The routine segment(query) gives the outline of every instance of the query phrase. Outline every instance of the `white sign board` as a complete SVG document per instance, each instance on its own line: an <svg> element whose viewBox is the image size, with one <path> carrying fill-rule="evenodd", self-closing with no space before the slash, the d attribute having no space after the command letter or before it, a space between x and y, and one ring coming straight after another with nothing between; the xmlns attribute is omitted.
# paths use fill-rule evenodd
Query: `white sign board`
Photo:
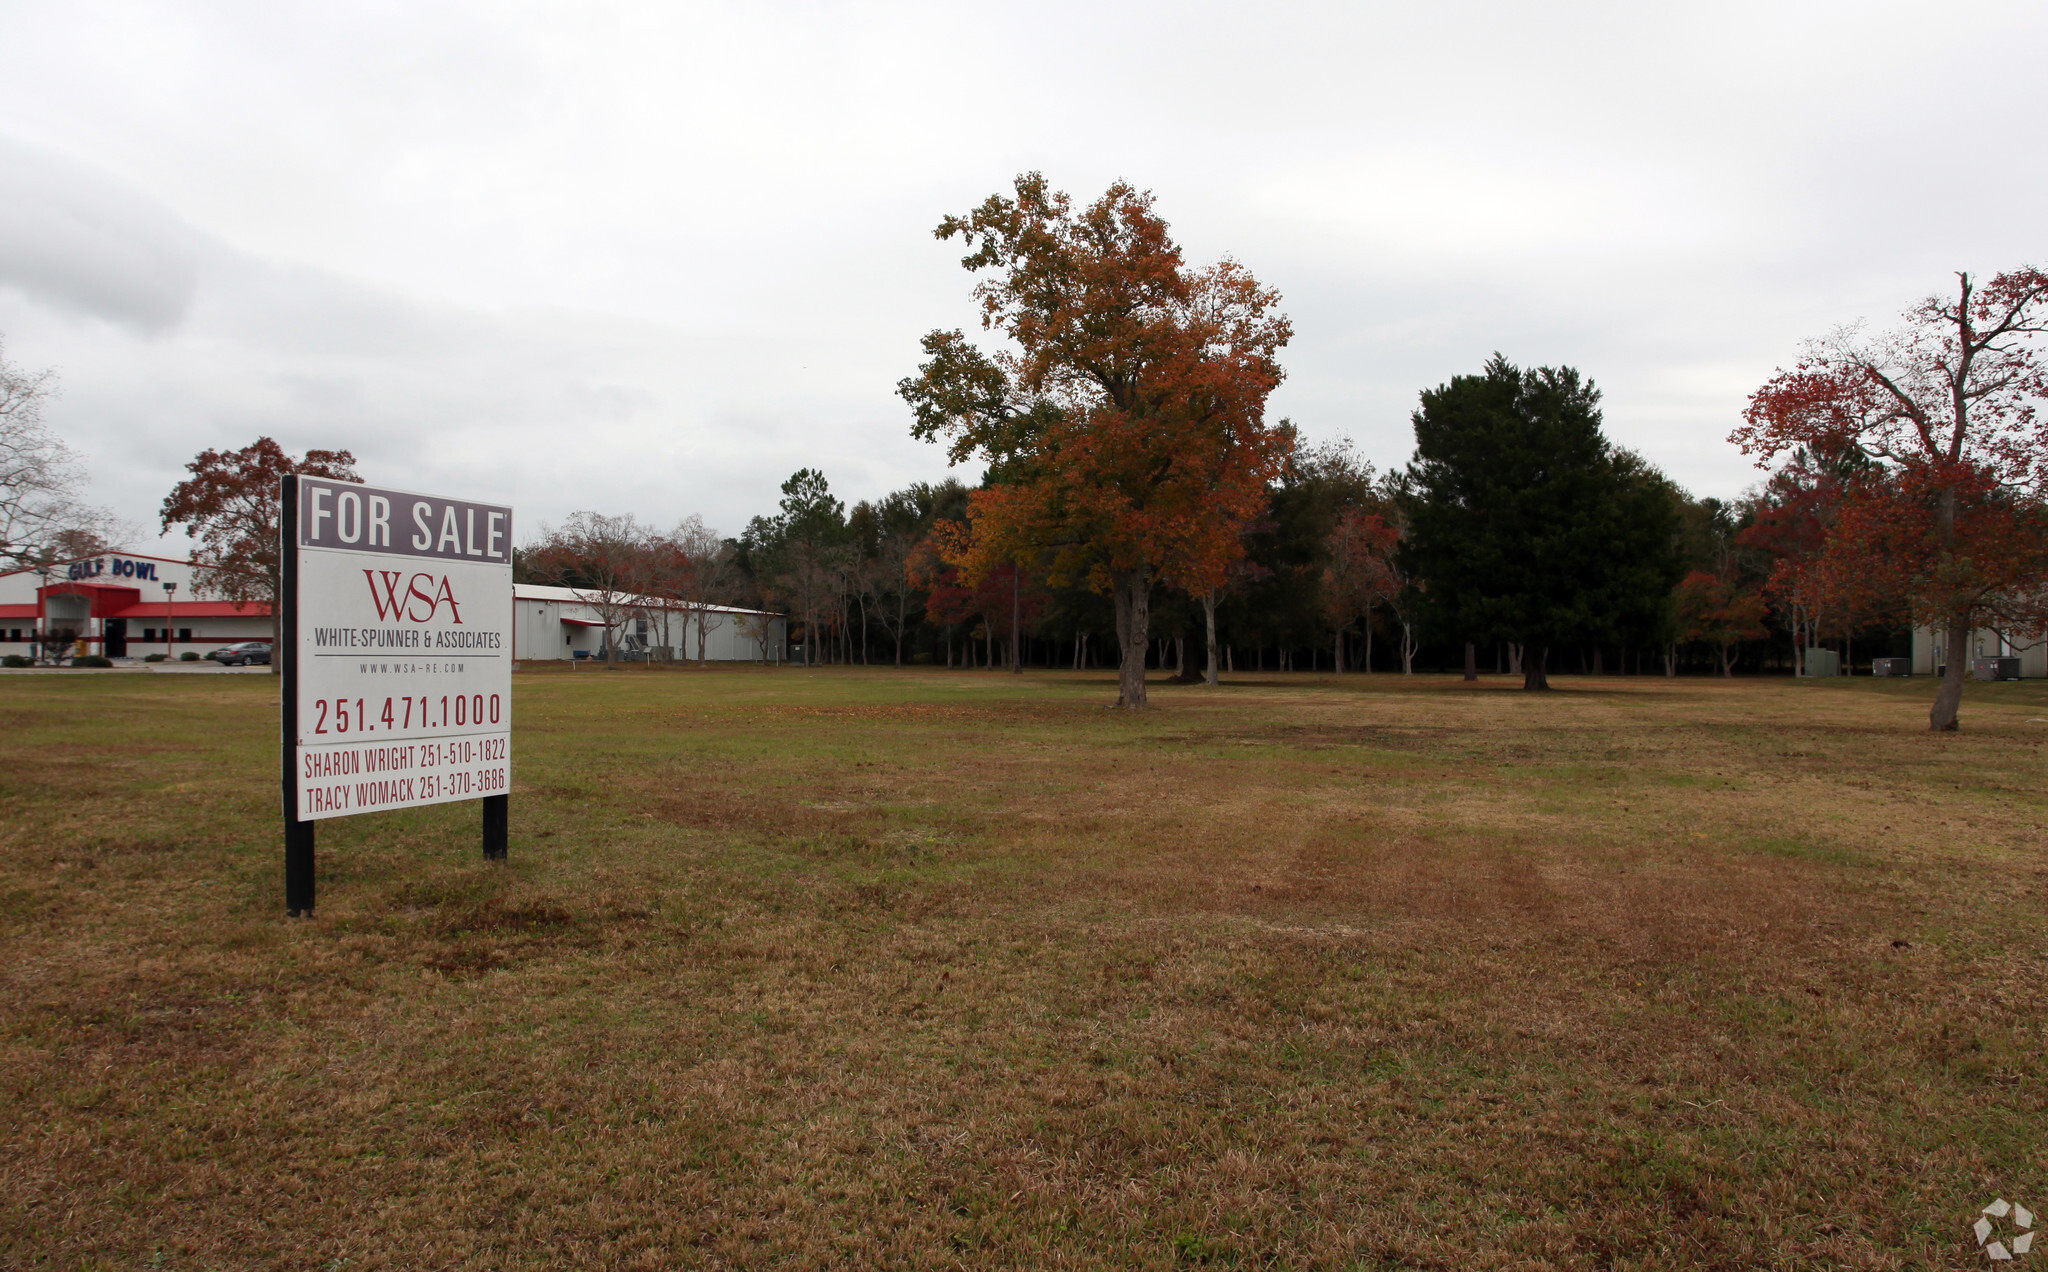
<svg viewBox="0 0 2048 1272"><path fill-rule="evenodd" d="M513 599L511 508L299 476L294 524L286 526L285 689L292 707L286 723L293 816L304 821L506 794L509 784Z"/></svg>

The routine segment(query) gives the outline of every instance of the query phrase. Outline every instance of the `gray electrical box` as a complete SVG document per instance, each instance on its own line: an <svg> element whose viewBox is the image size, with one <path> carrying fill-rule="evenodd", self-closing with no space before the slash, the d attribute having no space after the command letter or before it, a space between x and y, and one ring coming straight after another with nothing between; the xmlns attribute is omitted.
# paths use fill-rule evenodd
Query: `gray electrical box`
<svg viewBox="0 0 2048 1272"><path fill-rule="evenodd" d="M1839 653L1829 649L1813 647L1805 650L1802 665L1802 675L1808 677L1833 677L1840 674Z"/></svg>
<svg viewBox="0 0 2048 1272"><path fill-rule="evenodd" d="M2021 679L2019 658L2008 656L1980 656L1972 660L1972 677L1981 681L2016 681Z"/></svg>
<svg viewBox="0 0 2048 1272"><path fill-rule="evenodd" d="M1872 662L1872 675L1880 677L1908 677L1912 675L1912 659L1905 657L1891 657L1889 658L1875 658Z"/></svg>

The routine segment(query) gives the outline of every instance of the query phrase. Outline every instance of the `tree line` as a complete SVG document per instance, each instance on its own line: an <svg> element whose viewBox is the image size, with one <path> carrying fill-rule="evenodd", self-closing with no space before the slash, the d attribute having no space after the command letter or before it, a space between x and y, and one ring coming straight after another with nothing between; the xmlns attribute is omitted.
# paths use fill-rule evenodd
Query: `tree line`
<svg viewBox="0 0 2048 1272"><path fill-rule="evenodd" d="M625 515L581 511L519 550L518 578L577 586L616 631L629 614L655 624L648 645L700 659L713 607L784 611L804 662L1118 668L1118 705L1142 708L1148 668L1214 684L1220 671L1399 669L1491 662L1540 691L1554 672L1800 669L1810 650L1838 642L1846 666L1927 626L1946 654L1930 726L1955 728L1973 634L1989 627L2007 649L2040 642L2048 620L2048 384L2038 344L2048 320L2048 274L2022 267L1924 300L1883 333L1851 328L1815 342L1752 395L1730 439L1769 471L1760 486L1736 501L1698 498L1605 435L1599 389L1574 367L1518 367L1502 356L1419 395L1411 462L1380 473L1343 444L1306 445L1292 423L1266 416L1292 330L1275 294L1233 259L1191 266L1147 194L1120 182L1084 207L1031 173L933 232L961 244L989 349L955 328L923 337L924 362L898 384L915 435L985 469L980 483L919 483L847 506L818 469L798 469L777 505L728 538L694 517L662 530ZM275 485L291 471L354 479L353 456L342 450L291 455L266 437L247 448L201 454L161 509L164 528L183 524L218 587L241 599L271 600L277 583ZM96 514L76 500L77 467L40 420L49 381L0 362L0 554L29 565L92 541Z"/></svg>
<svg viewBox="0 0 2048 1272"><path fill-rule="evenodd" d="M1519 368L1503 357L1419 395L1412 461L1380 474L1345 445L1305 445L1291 422L1265 418L1291 329L1273 294L1233 260L1191 268L1146 194L1120 183L1083 209L1032 173L934 232L963 244L990 351L956 328L924 337L925 361L898 388L913 412L912 433L986 466L980 484L922 483L847 508L819 470L801 469L784 484L779 509L693 555L729 603L786 609L807 661L983 666L1117 666L1120 706L1143 706L1147 667L1213 683L1219 670L1414 670L1419 659L1476 673L1484 660L1540 691L1553 671L1801 670L1810 649L1839 643L1843 660L1906 647L1912 625L1933 625L1950 651L1988 624L2012 647L2042 638L2048 582L2040 333L2048 280L2027 268L1916 305L1893 332L1822 340L1753 395L1731 440L1771 469L1765 482L1737 501L1698 498L1605 435L1598 388L1573 367ZM1949 656L1931 724L1953 728L1966 659ZM581 530L536 547L534 577L568 578L561 554Z"/></svg>

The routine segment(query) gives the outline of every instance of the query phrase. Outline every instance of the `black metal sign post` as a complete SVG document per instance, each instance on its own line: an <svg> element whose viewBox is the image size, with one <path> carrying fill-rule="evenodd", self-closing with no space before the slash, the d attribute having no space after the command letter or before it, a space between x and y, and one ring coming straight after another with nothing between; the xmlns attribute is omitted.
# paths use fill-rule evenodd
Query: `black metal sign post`
<svg viewBox="0 0 2048 1272"><path fill-rule="evenodd" d="M297 721L299 663L299 568L298 537L300 486L296 479L288 476L281 482L280 515L280 583L278 601L278 638L272 654L280 672L282 801L284 825L286 906L289 917L311 917L315 900L315 874L314 853L316 821L298 819L298 802L294 768Z"/></svg>
<svg viewBox="0 0 2048 1272"><path fill-rule="evenodd" d="M482 800L482 842L483 856L488 860L505 860L508 854L509 830L509 795L485 796Z"/></svg>
<svg viewBox="0 0 2048 1272"><path fill-rule="evenodd" d="M280 496L280 585L276 658L279 668L286 908L290 917L312 917L315 899L315 833L318 819L470 799L482 802L482 855L490 861L507 859L509 835L511 588L511 508L294 475L283 480Z"/></svg>

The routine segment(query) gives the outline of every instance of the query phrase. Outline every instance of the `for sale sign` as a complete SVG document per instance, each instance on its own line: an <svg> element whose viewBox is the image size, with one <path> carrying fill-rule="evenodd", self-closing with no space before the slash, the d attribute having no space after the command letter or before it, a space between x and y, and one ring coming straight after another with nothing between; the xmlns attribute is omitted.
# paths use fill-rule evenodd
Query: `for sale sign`
<svg viewBox="0 0 2048 1272"><path fill-rule="evenodd" d="M297 822L506 794L509 785L512 588L512 511L508 507L308 477L288 478L284 501L286 550L281 637L284 673L287 822Z"/></svg>

